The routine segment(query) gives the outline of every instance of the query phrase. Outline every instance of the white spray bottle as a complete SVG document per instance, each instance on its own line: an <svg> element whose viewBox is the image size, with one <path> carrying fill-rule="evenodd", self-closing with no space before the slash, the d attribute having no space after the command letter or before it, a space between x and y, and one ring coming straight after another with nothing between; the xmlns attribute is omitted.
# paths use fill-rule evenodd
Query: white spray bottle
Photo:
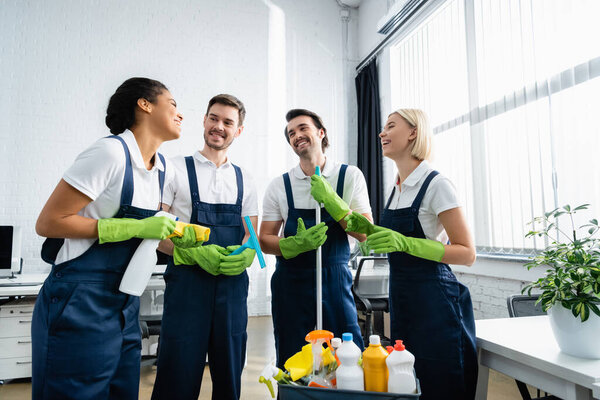
<svg viewBox="0 0 600 400"><path fill-rule="evenodd" d="M124 293L136 296L141 296L145 289L156 265L157 259L156 250L161 240L157 239L144 239L139 245L130 261L119 286L119 290ZM160 211L155 214L156 217L167 217L175 221L178 219L176 216L164 211Z"/></svg>

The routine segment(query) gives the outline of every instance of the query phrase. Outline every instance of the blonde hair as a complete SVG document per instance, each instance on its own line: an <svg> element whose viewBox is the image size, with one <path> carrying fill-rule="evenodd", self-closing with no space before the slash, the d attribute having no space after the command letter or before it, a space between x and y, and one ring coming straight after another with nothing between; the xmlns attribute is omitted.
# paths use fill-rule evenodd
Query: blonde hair
<svg viewBox="0 0 600 400"><path fill-rule="evenodd" d="M431 131L427 115L423 110L417 109L399 109L393 112L400 115L411 127L416 128L416 136L411 151L411 155L419 160L429 160L431 155L432 147L432 131Z"/></svg>

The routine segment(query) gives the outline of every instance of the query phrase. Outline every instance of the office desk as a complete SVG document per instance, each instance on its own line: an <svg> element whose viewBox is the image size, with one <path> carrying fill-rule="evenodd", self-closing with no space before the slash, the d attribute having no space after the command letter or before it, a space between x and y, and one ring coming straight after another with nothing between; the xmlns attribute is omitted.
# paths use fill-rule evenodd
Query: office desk
<svg viewBox="0 0 600 400"><path fill-rule="evenodd" d="M600 360L591 360L573 357L561 352L553 337L548 316L476 320L477 343L479 362L479 373L476 400L486 399L489 373L489 367L566 400L583 400L600 399Z"/></svg>
<svg viewBox="0 0 600 400"><path fill-rule="evenodd" d="M18 275L14 278L10 278L0 279L0 297L27 296L37 296L42 285L48 275L47 273L43 274L22 274Z"/></svg>

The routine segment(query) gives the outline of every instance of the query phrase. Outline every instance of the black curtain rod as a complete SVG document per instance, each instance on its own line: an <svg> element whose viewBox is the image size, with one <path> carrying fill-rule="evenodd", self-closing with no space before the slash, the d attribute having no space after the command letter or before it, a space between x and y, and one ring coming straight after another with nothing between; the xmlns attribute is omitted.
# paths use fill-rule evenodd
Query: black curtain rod
<svg viewBox="0 0 600 400"><path fill-rule="evenodd" d="M375 49L370 52L359 64L356 68L356 72L359 73L382 49L388 42L405 24L428 0L417 0L412 4L408 4L403 7L399 14L395 17L400 21L392 31L388 33L382 41L377 45Z"/></svg>

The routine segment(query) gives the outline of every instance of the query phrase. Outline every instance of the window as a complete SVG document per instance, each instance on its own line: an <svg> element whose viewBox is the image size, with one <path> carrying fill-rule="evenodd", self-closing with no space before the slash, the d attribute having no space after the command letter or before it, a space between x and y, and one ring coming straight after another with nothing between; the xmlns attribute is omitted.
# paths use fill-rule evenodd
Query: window
<svg viewBox="0 0 600 400"><path fill-rule="evenodd" d="M392 108L423 108L430 116L435 136L435 165L455 183L474 232L479 253L526 255L544 247L545 243L523 237L532 227L526 224L535 217L564 204L593 204L587 219L597 216L600 206L600 169L597 155L600 148L600 41L600 25L594 19L600 12L600 2L593 0L449 0L438 2L439 6L422 22L405 28L400 39L390 50L392 94Z"/></svg>

